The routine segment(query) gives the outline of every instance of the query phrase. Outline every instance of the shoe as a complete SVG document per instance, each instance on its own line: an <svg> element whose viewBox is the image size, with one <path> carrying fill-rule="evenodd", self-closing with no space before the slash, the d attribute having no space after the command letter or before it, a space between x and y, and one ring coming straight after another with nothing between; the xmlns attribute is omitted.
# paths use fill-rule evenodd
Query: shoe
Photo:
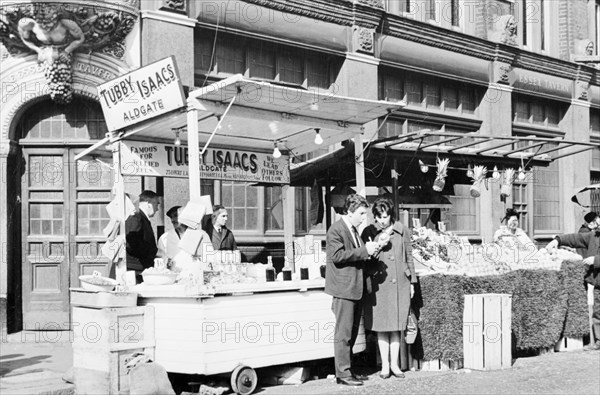
<svg viewBox="0 0 600 395"><path fill-rule="evenodd" d="M351 376L352 377L336 378L336 383L338 384L352 386L359 386L363 385L363 382Z"/></svg>
<svg viewBox="0 0 600 395"><path fill-rule="evenodd" d="M362 381L366 381L370 378L366 375L357 374L353 374L352 377L358 380Z"/></svg>
<svg viewBox="0 0 600 395"><path fill-rule="evenodd" d="M403 378L401 379L405 378L405 376L402 372L398 373L391 372L392 375L397 378Z"/></svg>
<svg viewBox="0 0 600 395"><path fill-rule="evenodd" d="M595 343L591 344L588 345L584 347L584 351L593 351L600 350L600 341L596 341Z"/></svg>
<svg viewBox="0 0 600 395"><path fill-rule="evenodd" d="M390 378L391 374L390 372L386 373L379 372L379 377L382 379L386 379Z"/></svg>

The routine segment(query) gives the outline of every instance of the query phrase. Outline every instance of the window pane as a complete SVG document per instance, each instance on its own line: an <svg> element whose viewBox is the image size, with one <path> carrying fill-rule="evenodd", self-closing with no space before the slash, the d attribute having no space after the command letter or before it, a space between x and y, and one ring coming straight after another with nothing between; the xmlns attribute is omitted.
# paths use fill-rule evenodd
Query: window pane
<svg viewBox="0 0 600 395"><path fill-rule="evenodd" d="M530 105L530 109L532 117L532 122L538 124L543 124L544 122L544 105L538 102L531 102Z"/></svg>
<svg viewBox="0 0 600 395"><path fill-rule="evenodd" d="M462 111L466 113L474 113L476 107L475 102L475 94L474 90L470 89L460 89L460 99L462 107Z"/></svg>
<svg viewBox="0 0 600 395"><path fill-rule="evenodd" d="M425 83L424 88L427 107L439 108L440 105L439 84Z"/></svg>
<svg viewBox="0 0 600 395"><path fill-rule="evenodd" d="M265 221L267 230L279 230L283 229L283 211L282 190L281 186L265 187Z"/></svg>
<svg viewBox="0 0 600 395"><path fill-rule="evenodd" d="M245 48L241 45L234 42L228 39L220 41L217 42L216 55L216 68L219 73L223 73L236 74L238 73L245 74Z"/></svg>
<svg viewBox="0 0 600 395"><path fill-rule="evenodd" d="M271 46L263 43L263 44L251 47L249 50L249 59L250 63L249 65L250 77L254 77L268 79L275 79L275 52Z"/></svg>
<svg viewBox="0 0 600 395"><path fill-rule="evenodd" d="M451 111L456 111L458 108L458 91L456 87L450 86L442 86L442 99L445 105L445 109Z"/></svg>
<svg viewBox="0 0 600 395"><path fill-rule="evenodd" d="M388 74L385 74L383 78L383 100L394 101L399 101L404 99L404 94L403 85L404 83L402 79L396 76Z"/></svg>
<svg viewBox="0 0 600 395"><path fill-rule="evenodd" d="M327 90L329 89L330 82L329 77L329 70L327 58L324 56L315 56L313 55L308 58L307 64L308 68L307 73L307 82L308 88L315 88Z"/></svg>
<svg viewBox="0 0 600 395"><path fill-rule="evenodd" d="M522 100L517 100L514 106L515 117L515 121L522 122L528 122L529 120L529 108L528 103Z"/></svg>
<svg viewBox="0 0 600 395"><path fill-rule="evenodd" d="M454 187L455 196L448 196L452 204L452 208L448 213L449 224L446 228L459 234L473 234L478 232L478 209L479 199L473 199L470 195L470 185L462 185L456 184Z"/></svg>
<svg viewBox="0 0 600 395"><path fill-rule="evenodd" d="M302 57L300 54L291 52L285 52L278 57L279 63L279 77L280 81L282 81L297 84L303 84L304 80L303 69L303 64L304 62Z"/></svg>
<svg viewBox="0 0 600 395"><path fill-rule="evenodd" d="M407 99L408 104L421 104L422 100L421 93L421 83L413 81L405 80L405 88Z"/></svg>
<svg viewBox="0 0 600 395"><path fill-rule="evenodd" d="M547 167L535 167L533 188L534 200L534 232L555 231L560 230L560 198L559 175L559 163L553 162ZM557 146L555 143L547 147L552 148Z"/></svg>
<svg viewBox="0 0 600 395"><path fill-rule="evenodd" d="M78 215L76 220L77 224L77 235L101 235L103 227L108 224L109 216L105 208L106 204L104 203L77 203L77 213Z"/></svg>

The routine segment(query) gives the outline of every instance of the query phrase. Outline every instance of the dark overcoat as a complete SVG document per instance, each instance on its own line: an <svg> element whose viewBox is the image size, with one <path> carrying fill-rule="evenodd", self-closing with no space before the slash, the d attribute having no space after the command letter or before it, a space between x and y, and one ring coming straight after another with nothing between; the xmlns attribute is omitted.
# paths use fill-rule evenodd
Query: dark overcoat
<svg viewBox="0 0 600 395"><path fill-rule="evenodd" d="M365 328L379 332L397 331L405 330L410 306L410 284L418 282L412 259L412 254L410 230L399 222L395 222L390 235L390 241L371 262L367 264L367 280L371 285L371 291L365 295L364 306L364 316ZM377 241L382 233L373 225L369 225L362 233L363 240L367 241L371 240Z"/></svg>

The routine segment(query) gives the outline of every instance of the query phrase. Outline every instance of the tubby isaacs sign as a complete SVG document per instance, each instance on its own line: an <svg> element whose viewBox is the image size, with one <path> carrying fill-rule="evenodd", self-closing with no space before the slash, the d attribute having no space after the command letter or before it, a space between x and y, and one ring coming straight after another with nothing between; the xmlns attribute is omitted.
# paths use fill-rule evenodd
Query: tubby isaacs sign
<svg viewBox="0 0 600 395"><path fill-rule="evenodd" d="M98 95L106 122L109 131L115 131L161 115L184 106L185 100L182 85L174 58L170 56L143 67L105 83L97 86Z"/></svg>
<svg viewBox="0 0 600 395"><path fill-rule="evenodd" d="M269 153L263 153L241 150L236 150L221 148L208 148L201 157L200 174L201 179L214 179L245 182L255 182L281 184L289 184L290 178L288 156L283 155L279 158L275 158ZM185 178L189 177L188 168L188 148L184 146L179 146L157 143L131 141L121 142L121 174L126 175L155 176L164 177Z"/></svg>

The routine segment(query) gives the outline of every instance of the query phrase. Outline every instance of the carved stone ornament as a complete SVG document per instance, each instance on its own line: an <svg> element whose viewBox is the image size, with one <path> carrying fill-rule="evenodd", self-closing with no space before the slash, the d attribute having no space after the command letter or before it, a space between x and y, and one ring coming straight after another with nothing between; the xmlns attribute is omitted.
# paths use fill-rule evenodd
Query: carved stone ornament
<svg viewBox="0 0 600 395"><path fill-rule="evenodd" d="M510 65L501 63L499 64L495 64L495 79L497 83L504 84L509 84L509 73L511 72L512 68Z"/></svg>
<svg viewBox="0 0 600 395"><path fill-rule="evenodd" d="M588 93L590 84L588 82L582 81L576 81L576 99L587 101L588 101Z"/></svg>
<svg viewBox="0 0 600 395"><path fill-rule="evenodd" d="M358 45L358 49L364 52L373 53L373 30L367 28L361 27L355 27L355 35Z"/></svg>
<svg viewBox="0 0 600 395"><path fill-rule="evenodd" d="M185 14L187 10L186 9L186 1L184 0L163 0L163 5L160 10L171 11L172 11Z"/></svg>
<svg viewBox="0 0 600 395"><path fill-rule="evenodd" d="M385 8L383 2L383 0L358 0L357 3L379 9L383 9Z"/></svg>
<svg viewBox="0 0 600 395"><path fill-rule="evenodd" d="M499 17L495 25L494 31L492 33L492 40L496 42L508 45L514 46L518 46L517 39L517 35L518 27L516 19L513 15L507 14Z"/></svg>
<svg viewBox="0 0 600 395"><path fill-rule="evenodd" d="M58 103L69 103L72 99L72 64L74 52L90 53L94 51L108 53L118 58L124 55L123 41L132 28L137 18L136 14L118 8L102 7L85 3L34 3L32 4L16 4L0 7L0 40L5 50L11 55L17 55L23 53L37 53L39 63L43 64L51 98Z"/></svg>

